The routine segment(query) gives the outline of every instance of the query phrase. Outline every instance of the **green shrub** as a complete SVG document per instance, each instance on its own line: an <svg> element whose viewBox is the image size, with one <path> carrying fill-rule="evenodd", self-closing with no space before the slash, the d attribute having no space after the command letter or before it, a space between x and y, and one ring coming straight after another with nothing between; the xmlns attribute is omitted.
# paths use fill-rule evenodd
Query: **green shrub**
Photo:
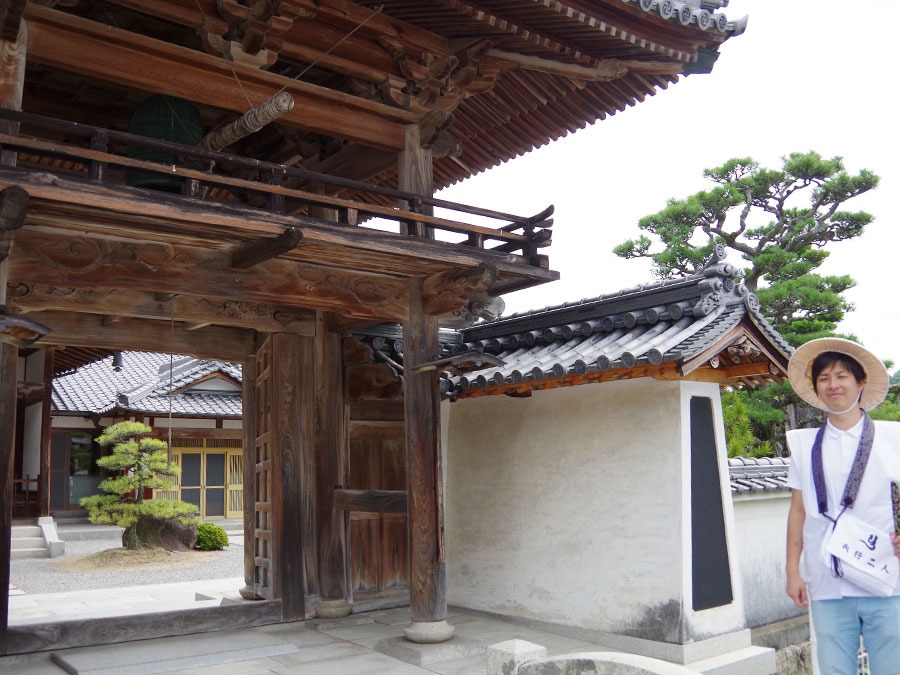
<svg viewBox="0 0 900 675"><path fill-rule="evenodd" d="M228 537L224 529L220 526L210 523L199 523L197 530L197 541L195 545L196 549L207 551L214 550L221 550L229 545Z"/></svg>

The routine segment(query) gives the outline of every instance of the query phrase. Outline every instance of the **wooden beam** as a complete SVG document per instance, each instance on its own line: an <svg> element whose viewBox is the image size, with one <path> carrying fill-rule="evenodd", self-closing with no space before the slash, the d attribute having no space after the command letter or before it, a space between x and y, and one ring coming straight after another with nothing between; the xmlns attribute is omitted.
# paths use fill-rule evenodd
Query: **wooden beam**
<svg viewBox="0 0 900 675"><path fill-rule="evenodd" d="M410 280L410 314L403 326L404 358L406 372L404 393L409 532L410 576L410 606L412 622L443 622L447 616L445 564L443 553L443 505L440 436L440 399L437 371L413 372L418 364L436 360L439 352L437 318L426 315L422 295L422 280Z"/></svg>
<svg viewBox="0 0 900 675"><path fill-rule="evenodd" d="M175 331L173 339L169 322L137 319L117 326L104 326L99 315L48 311L34 313L35 318L50 327L50 332L35 343L36 347L57 346L77 346L116 350L134 350L177 353L203 358L234 362L240 362L245 358L248 344L253 340L253 331L222 327L209 327L187 333L179 329Z"/></svg>
<svg viewBox="0 0 900 675"><path fill-rule="evenodd" d="M345 145L336 153L317 163L311 163L305 166L308 170L358 181L368 182L388 170L397 167L397 157L395 153L355 143ZM339 188L331 188L330 191L337 192Z"/></svg>
<svg viewBox="0 0 900 675"><path fill-rule="evenodd" d="M397 234L359 227L332 226L309 218L265 212L251 208L200 202L182 196L157 194L149 200L145 191L125 187L90 184L40 172L20 172L0 168L0 187L15 184L23 185L30 194L29 224L39 223L70 228L74 219L82 231L91 227L106 232L111 230L119 234L132 232L140 222L141 239L163 238L163 233L175 233L175 240L218 244L238 233L280 234L287 227L299 227L304 231L304 247L320 252L326 262L329 253L346 261L348 256L391 256L391 263L404 265L401 271L406 274L421 274L423 261L446 266L472 267L482 262L494 263L501 273L528 279L524 286L558 279L558 272L528 264L525 258L516 254L502 254L473 247L428 240L412 241ZM409 218L441 226L445 229L487 238L498 233L495 229L427 216L416 217L411 214ZM359 202L309 193L309 197L337 207L359 208ZM368 213L398 217L396 210L374 205L359 211ZM503 233L510 240L526 242L523 234ZM358 259L342 266L360 268L362 262ZM332 312L334 307L317 307ZM173 241L170 234L164 240ZM346 249L337 253L338 246Z"/></svg>
<svg viewBox="0 0 900 675"><path fill-rule="evenodd" d="M391 150L400 150L403 146L403 124L416 123L419 116L396 108L333 90L280 76L248 66L230 63L220 58L29 3L25 13L29 26L29 60L96 78L243 113L249 108L244 93L257 105L283 88L294 97L295 107L281 118L282 123L326 135Z"/></svg>
<svg viewBox="0 0 900 675"><path fill-rule="evenodd" d="M50 310L95 313L108 312L103 321L105 325L115 325L133 318L138 318L189 323L199 328L202 324L245 328L250 327L259 332L286 332L313 336L315 329L315 314L311 311L288 306L238 301L219 300L187 295L161 294L164 299L159 299L156 293L145 291L132 291L114 288L79 289L60 286L19 283L9 285L8 304L17 311L41 311Z"/></svg>
<svg viewBox="0 0 900 675"><path fill-rule="evenodd" d="M725 367L721 369L729 378L734 378L758 375L770 376L773 374L770 369L770 364L768 360L763 362L759 362L740 364Z"/></svg>
<svg viewBox="0 0 900 675"><path fill-rule="evenodd" d="M75 620L16 625L9 628L9 654L29 654L96 645L132 642L138 634L143 639L149 639L232 630L279 623L282 615L281 601L270 600L264 602L195 607L188 610L181 609L126 616L102 617L83 620Z"/></svg>
<svg viewBox="0 0 900 675"><path fill-rule="evenodd" d="M18 234L16 250L9 259L9 278L13 282L91 289L109 287L130 290L181 293L188 290L195 295L228 300L236 298L246 302L265 303L334 311L345 315L396 321L405 316L407 289L404 279L315 266L282 259L268 260L240 273L230 270L230 256L228 252L185 246L87 236L65 236L26 228ZM104 311L101 302L95 305L97 311Z"/></svg>
<svg viewBox="0 0 900 675"><path fill-rule="evenodd" d="M352 29L365 22L359 29L359 33L377 39L383 36L390 39L399 40L412 47L436 55L445 55L449 53L449 43L447 39L439 35L393 17L386 13L373 15L372 9L347 0L294 0L297 6L306 8L331 22L346 28ZM286 36L302 43L296 28Z"/></svg>
<svg viewBox="0 0 900 675"><path fill-rule="evenodd" d="M17 402L16 393L18 349L13 345L0 342L0 497L0 538L0 587L8 587L9 581L11 550L10 538L11 534L14 457ZM0 593L0 656L7 655L8 597L8 593Z"/></svg>
<svg viewBox="0 0 900 675"><path fill-rule="evenodd" d="M300 230L289 228L275 238L261 238L242 245L231 253L231 267L242 270L246 269L294 249L301 240L303 235Z"/></svg>
<svg viewBox="0 0 900 675"><path fill-rule="evenodd" d="M334 508L345 511L380 513L406 514L408 506L407 491L375 490L352 490L340 489L334 491Z"/></svg>
<svg viewBox="0 0 900 675"><path fill-rule="evenodd" d="M372 9L346 0L293 0L291 9L305 9L310 14L323 20L323 26L334 26L343 28L343 35L365 22L357 32L375 40L382 35L400 41L419 50L442 55L448 53L448 41L439 35L393 17L386 13L372 16ZM216 0L201 0L188 4L174 0L108 0L113 4L127 7L181 24L199 28L207 20L210 30L220 35L226 32L228 25L218 14ZM303 45L310 23L296 18L291 29L280 38L283 43L281 54L294 55L288 52L294 44Z"/></svg>

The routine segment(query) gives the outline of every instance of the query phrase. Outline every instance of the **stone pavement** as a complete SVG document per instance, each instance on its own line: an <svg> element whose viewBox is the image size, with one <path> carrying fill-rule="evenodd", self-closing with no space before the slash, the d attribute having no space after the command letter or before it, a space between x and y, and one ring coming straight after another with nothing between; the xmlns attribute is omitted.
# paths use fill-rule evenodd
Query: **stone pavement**
<svg viewBox="0 0 900 675"><path fill-rule="evenodd" d="M195 635L155 639L95 647L61 650L47 654L0 658L0 672L21 675L53 674L66 672L99 675L154 673L168 672L186 675L245 675L269 673L307 675L349 675L355 673L402 675L417 673L440 673L445 675L484 674L486 670L486 648L491 645L516 638L546 646L549 655L590 651L612 651L607 647L467 612L453 611L448 619L456 628L456 633L450 641L437 645L414 645L403 638L403 629L410 619L408 607L356 614L337 620L317 620Z"/></svg>

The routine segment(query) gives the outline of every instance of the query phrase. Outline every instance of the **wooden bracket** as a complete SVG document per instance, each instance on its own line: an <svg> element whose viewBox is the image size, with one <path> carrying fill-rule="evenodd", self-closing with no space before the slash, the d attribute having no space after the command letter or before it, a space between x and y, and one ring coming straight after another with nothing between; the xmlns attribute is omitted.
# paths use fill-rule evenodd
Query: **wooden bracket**
<svg viewBox="0 0 900 675"><path fill-rule="evenodd" d="M243 245L234 251L231 256L231 266L236 269L247 269L253 266L266 261L293 249L302 239L302 232L294 228L288 228L279 237L258 239Z"/></svg>
<svg viewBox="0 0 900 675"><path fill-rule="evenodd" d="M423 289L423 303L426 314L437 315L444 314L462 308L474 293L485 291L493 285L497 278L498 272L496 266L486 263L481 263L476 268L462 269L452 269L434 274L424 280Z"/></svg>
<svg viewBox="0 0 900 675"><path fill-rule="evenodd" d="M28 346L42 337L50 331L49 327L39 322L19 314L7 313L5 305L0 305L0 342L14 345L20 348Z"/></svg>
<svg viewBox="0 0 900 675"><path fill-rule="evenodd" d="M18 185L12 185L0 191L0 261L6 260L11 250L15 236L15 232L23 226L28 209L29 195L27 191Z"/></svg>
<svg viewBox="0 0 900 675"><path fill-rule="evenodd" d="M0 39L12 42L16 41L19 33L21 19L26 5L26 0L8 0L0 4Z"/></svg>
<svg viewBox="0 0 900 675"><path fill-rule="evenodd" d="M411 369L414 374L433 370L450 372L457 375L480 370L490 367L501 367L506 363L498 357L474 350L472 350L419 365Z"/></svg>

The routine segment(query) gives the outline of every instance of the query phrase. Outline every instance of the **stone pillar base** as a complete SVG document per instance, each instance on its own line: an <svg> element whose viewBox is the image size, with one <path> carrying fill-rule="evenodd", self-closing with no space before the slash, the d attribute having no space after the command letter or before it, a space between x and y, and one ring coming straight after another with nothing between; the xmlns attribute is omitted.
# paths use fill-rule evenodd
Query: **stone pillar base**
<svg viewBox="0 0 900 675"><path fill-rule="evenodd" d="M351 613L351 604L344 599L336 599L332 600L323 600L316 609L316 617L324 619L334 619L346 617Z"/></svg>
<svg viewBox="0 0 900 675"><path fill-rule="evenodd" d="M410 642L430 644L443 642L448 640L453 636L455 628L445 620L440 621L428 622L422 622L412 621L404 630L405 636Z"/></svg>
<svg viewBox="0 0 900 675"><path fill-rule="evenodd" d="M250 600L263 600L264 598L256 593L251 586L246 585L239 590L239 594L245 599Z"/></svg>

